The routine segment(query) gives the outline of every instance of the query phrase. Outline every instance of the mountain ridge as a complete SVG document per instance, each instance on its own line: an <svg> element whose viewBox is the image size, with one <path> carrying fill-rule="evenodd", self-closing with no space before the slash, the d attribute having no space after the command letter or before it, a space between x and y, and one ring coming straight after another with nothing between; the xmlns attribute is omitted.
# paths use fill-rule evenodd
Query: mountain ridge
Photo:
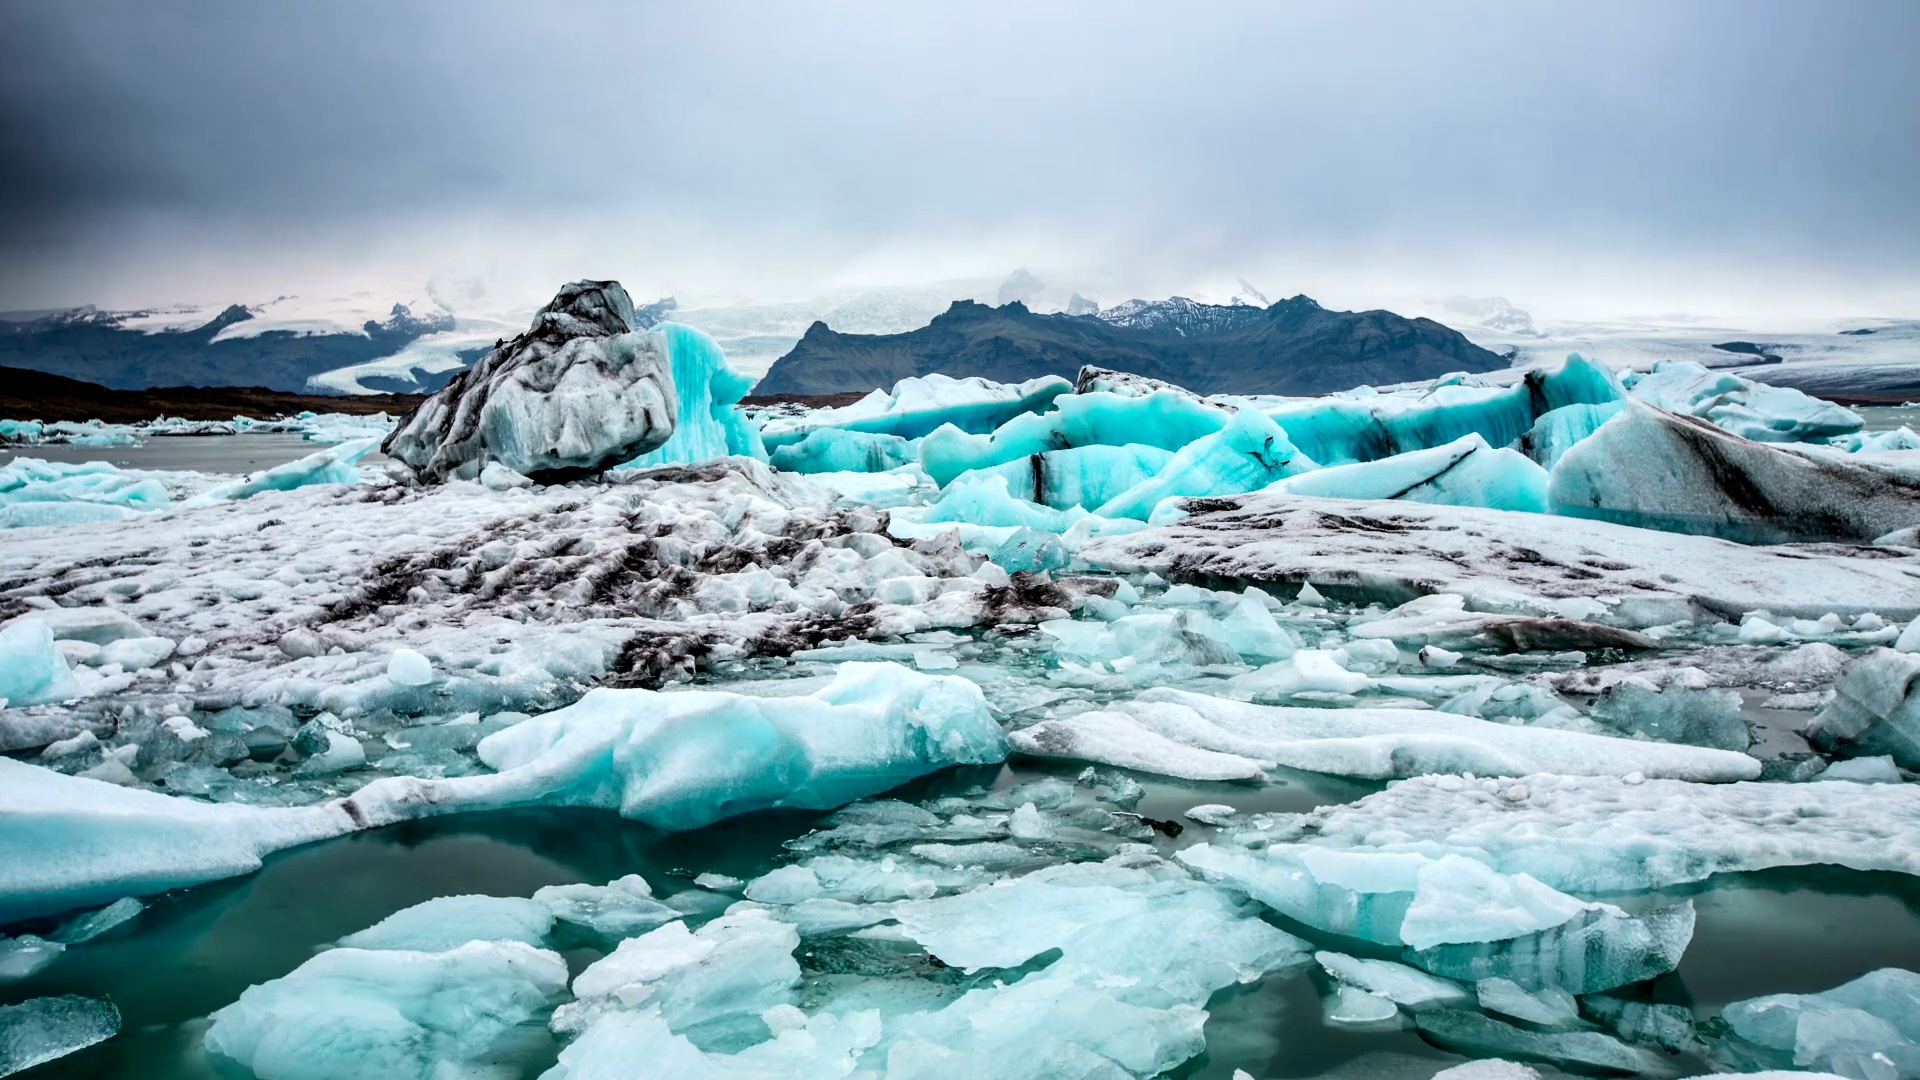
<svg viewBox="0 0 1920 1080"><path fill-rule="evenodd" d="M938 373L1016 382L1051 374L1073 379L1088 364L1179 384L1201 393L1306 394L1429 378L1455 371L1493 371L1507 366L1506 357L1474 345L1458 332L1430 319L1403 317L1389 311L1336 312L1300 294L1263 308L1245 304L1209 305L1178 297L1163 301L1131 301L1094 314L1036 314L1016 300L996 307L960 299L925 327L904 333L880 335L842 334L816 320L791 351L777 360L754 392L761 395L845 393L889 386L902 378Z"/></svg>

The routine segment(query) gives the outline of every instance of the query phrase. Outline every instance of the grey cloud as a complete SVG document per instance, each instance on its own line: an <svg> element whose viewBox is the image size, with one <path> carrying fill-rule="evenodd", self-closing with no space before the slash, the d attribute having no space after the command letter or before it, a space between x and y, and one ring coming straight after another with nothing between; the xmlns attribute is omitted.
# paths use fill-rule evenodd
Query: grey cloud
<svg viewBox="0 0 1920 1080"><path fill-rule="evenodd" d="M0 7L0 306L21 306L86 289L105 266L164 261L168 246L199 244L198 262L218 261L220 240L263 230L291 265L340 236L458 232L467 221L525 222L617 248L651 235L705 245L750 288L758 275L806 279L874 247L963 249L971 237L1045 236L1062 259L1080 251L1118 277L1243 267L1274 258L1354 262L1406 256L1442 267L1453 251L1526 252L1538 263L1605 255L1623 262L1780 260L1920 285L1920 79L1909 50L1920 37L1920 6L1907 2L1475 3L546 5L454 2L285 4L14 1ZM505 229L490 254L512 258Z"/></svg>

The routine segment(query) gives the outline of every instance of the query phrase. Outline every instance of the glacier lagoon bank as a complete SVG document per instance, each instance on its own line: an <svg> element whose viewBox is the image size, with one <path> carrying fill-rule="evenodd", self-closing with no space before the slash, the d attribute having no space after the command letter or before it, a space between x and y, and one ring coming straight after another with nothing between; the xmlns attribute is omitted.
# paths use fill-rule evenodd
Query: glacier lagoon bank
<svg viewBox="0 0 1920 1080"><path fill-rule="evenodd" d="M90 1075L636 1075L636 1060L686 1075L1429 1075L1465 1057L1526 1060L1542 1071L1676 1076L1767 1067L1910 1076L1901 980L1792 1006L1793 1038L1751 1023L1763 994L1821 994L1885 965L1911 968L1920 814L1909 779L1920 555L1902 528L1773 546L1555 515L1543 481L1635 408L1693 417L1765 453L1863 465L1898 508L1906 453L1814 400L1670 371L1623 377L1583 360L1502 387L1453 378L1415 390L1288 402L1212 399L1107 378L1085 388L907 387L848 415L814 417L755 447L721 384L674 418L726 418L678 459L545 486L495 462L445 482L374 468L203 499L214 480L156 481L168 498L120 521L9 532L0 560L11 675L40 672L41 683L0 712L8 864L32 868L0 884L0 1004L80 998L113 1003L122 1033L52 1066ZM868 438L870 472L792 472L777 456L840 429ZM1674 498L1727 488L1726 474L1692 473Z"/></svg>

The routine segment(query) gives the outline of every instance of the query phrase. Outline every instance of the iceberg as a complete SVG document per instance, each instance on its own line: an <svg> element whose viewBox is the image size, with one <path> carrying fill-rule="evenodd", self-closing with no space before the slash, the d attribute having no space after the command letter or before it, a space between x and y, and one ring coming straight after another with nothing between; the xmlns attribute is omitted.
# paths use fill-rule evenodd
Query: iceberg
<svg viewBox="0 0 1920 1080"><path fill-rule="evenodd" d="M1864 426L1860 416L1847 409L1788 387L1775 387L1694 362L1665 360L1654 363L1650 372L1634 374L1623 379L1630 397L1662 409L1703 419L1735 435L1759 442L1821 442L1856 433Z"/></svg>
<svg viewBox="0 0 1920 1080"><path fill-rule="evenodd" d="M1050 451L1098 445L1113 446L1146 445L1173 452L1226 427L1230 412L1175 391L1161 391L1139 398L1107 393L1069 394L1054 398L1051 411L1017 416L995 429L991 435L970 434L951 424L930 432L921 444L921 465L942 488L967 471L987 468Z"/></svg>
<svg viewBox="0 0 1920 1080"><path fill-rule="evenodd" d="M0 879L0 922L158 892L254 871L272 851L353 831L355 824L338 805L283 809L204 803L62 774L0 756L0 815L8 824L0 833L0 864L10 868Z"/></svg>
<svg viewBox="0 0 1920 1080"><path fill-rule="evenodd" d="M740 813L776 807L828 809L950 765L995 763L1006 757L1006 740L977 687L958 677L920 674L894 663L841 663L831 683L806 696L770 698L715 691L592 690L572 705L498 731L479 742L478 754L496 774L438 780L398 777L373 782L346 801L347 812L366 823L386 823L434 813L524 805L598 806L663 829L691 829Z"/></svg>
<svg viewBox="0 0 1920 1080"><path fill-rule="evenodd" d="M358 461L379 446L380 439L376 437L348 441L288 463L254 473L243 479L216 486L183 503L188 508L242 500L267 491L285 491L311 484L343 483L352 484L361 482Z"/></svg>
<svg viewBox="0 0 1920 1080"><path fill-rule="evenodd" d="M664 351L670 360L672 385L679 406L670 437L662 444L625 463L625 468L644 468L677 463L698 463L735 454L764 462L769 458L758 429L736 406L751 388L754 380L730 366L717 342L704 333L679 323L662 322L651 333L664 343Z"/></svg>
<svg viewBox="0 0 1920 1080"><path fill-rule="evenodd" d="M382 444L382 450L428 481L477 477L485 464L495 461L538 481L561 481L594 474L663 445L675 432L680 403L670 337L637 328L632 300L616 281L578 281L566 286L538 313L530 330L488 353L413 411ZM693 383L686 390L696 403L689 411L713 407L714 395L697 392L703 384ZM697 371L708 356L698 347L683 363ZM706 436L718 425L709 419Z"/></svg>
<svg viewBox="0 0 1920 1080"><path fill-rule="evenodd" d="M1174 457L1174 452L1138 443L1119 446L1096 445L1037 453L1027 458L962 474L956 484L970 476L993 475L1005 477L1012 496L1061 510L1077 507L1092 511L1122 496L1126 491L1157 476Z"/></svg>
<svg viewBox="0 0 1920 1080"><path fill-rule="evenodd" d="M1637 735L1664 743L1678 743L1744 752L1752 742L1752 735L1742 714L1742 699L1736 690L1686 686L1671 682L1662 688L1636 678L1626 678L1608 688L1590 709L1591 719L1625 735Z"/></svg>
<svg viewBox="0 0 1920 1080"><path fill-rule="evenodd" d="M675 1033L685 1035L703 1049L738 1049L766 1039L771 1033L760 1016L779 1006L790 1006L802 973L792 954L801 941L793 925L774 919L766 909L750 908L713 920L694 932L677 920L620 943L613 952L585 968L573 981L574 1001L556 1009L552 1023L557 1032L582 1033L609 1012L635 1008L657 1011Z"/></svg>
<svg viewBox="0 0 1920 1080"><path fill-rule="evenodd" d="M1402 499L1417 502L1475 506L1539 513L1547 512L1548 473L1524 455L1511 449L1493 449L1477 432L1432 449L1411 451L1371 462L1332 466L1281 480L1266 488L1273 493L1356 499Z"/></svg>
<svg viewBox="0 0 1920 1080"><path fill-rule="evenodd" d="M1788 449L1739 437L1707 422L1631 400L1620 413L1566 452L1554 468L1549 495L1553 513L1668 531L1716 536L1747 543L1782 543L1800 541L1869 541L1920 521L1920 468L1817 448Z"/></svg>
<svg viewBox="0 0 1920 1080"><path fill-rule="evenodd" d="M1618 400L1595 404L1571 404L1544 412L1531 427L1514 445L1547 470L1552 470L1569 448L1591 435L1624 407Z"/></svg>
<svg viewBox="0 0 1920 1080"><path fill-rule="evenodd" d="M913 464L917 461L918 446L911 441L892 435L852 431L831 427L815 428L797 441L772 448L769 460L775 468L802 473L844 472L867 473L885 472Z"/></svg>
<svg viewBox="0 0 1920 1080"><path fill-rule="evenodd" d="M1023 414L1045 412L1061 395L1072 392L1074 386L1058 376L1045 376L1017 384L1004 384L977 377L955 378L937 373L901 379L888 391L875 390L856 403L835 409L814 410L796 417L779 417L768 420L761 429L768 449L775 450L803 440L819 430L832 430L914 440L948 424L964 433L987 434Z"/></svg>
<svg viewBox="0 0 1920 1080"><path fill-rule="evenodd" d="M1882 968L1828 991L1812 994L1776 994L1735 1002L1721 1010L1726 1037L1715 1046L1715 1056L1744 1071L1757 1069L1818 1070L1849 1077L1910 1077L1920 1074L1920 975L1899 968Z"/></svg>
<svg viewBox="0 0 1920 1080"><path fill-rule="evenodd" d="M1225 426L1180 448L1152 478L1142 481L1094 510L1099 517L1147 520L1163 500L1180 496L1229 495L1260 489L1284 478L1317 467L1289 443L1286 433L1260 412L1249 409L1236 412Z"/></svg>

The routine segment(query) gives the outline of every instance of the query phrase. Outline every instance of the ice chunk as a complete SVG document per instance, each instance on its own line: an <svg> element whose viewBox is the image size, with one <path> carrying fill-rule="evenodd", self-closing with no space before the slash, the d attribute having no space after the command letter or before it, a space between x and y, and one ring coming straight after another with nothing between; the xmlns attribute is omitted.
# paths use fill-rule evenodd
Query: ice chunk
<svg viewBox="0 0 1920 1080"><path fill-rule="evenodd" d="M963 473L1070 447L1148 445L1174 452L1224 428L1230 419L1227 410L1203 403L1184 393L1161 391L1142 397L1126 397L1109 393L1072 394L1054 398L1052 411L1015 416L986 436L969 434L951 425L929 433L921 444L921 463L926 472L943 488Z"/></svg>
<svg viewBox="0 0 1920 1080"><path fill-rule="evenodd" d="M917 459L918 445L899 436L823 427L810 432L797 442L779 446L771 450L770 462L775 468L804 473L846 472L865 473L884 472L914 463Z"/></svg>
<svg viewBox="0 0 1920 1080"><path fill-rule="evenodd" d="M641 936L623 941L613 953L587 967L573 982L574 1002L557 1009L552 1023L557 1031L579 1033L608 1012L624 1009L656 1009L674 1032L688 1035L697 1045L710 1049L738 1049L770 1034L760 1015L769 1009L790 1004L801 970L792 955L800 940L793 926L773 919L766 910L751 908L713 920L694 933L681 922L668 923Z"/></svg>
<svg viewBox="0 0 1920 1080"><path fill-rule="evenodd" d="M66 660L56 646L53 631L44 620L25 616L0 627L0 701L16 706L65 700L81 696L83 692Z"/></svg>
<svg viewBox="0 0 1920 1080"><path fill-rule="evenodd" d="M338 942L342 947L367 950L408 950L420 952L444 952L470 941L516 941L532 946L542 945L554 922L553 912L542 902L521 898L463 895L439 897L398 911L373 926L344 937Z"/></svg>
<svg viewBox="0 0 1920 1080"><path fill-rule="evenodd" d="M736 407L755 381L731 366L719 345L705 333L679 323L663 322L652 332L663 341L671 363L672 379L678 402L678 415L668 441L628 462L627 467L642 468L675 463L696 463L736 454L764 461L768 456L756 426Z"/></svg>
<svg viewBox="0 0 1920 1080"><path fill-rule="evenodd" d="M77 916L61 924L51 935L51 939L69 945L83 943L108 932L138 916L146 908L142 902L132 897L124 897L103 908Z"/></svg>
<svg viewBox="0 0 1920 1080"><path fill-rule="evenodd" d="M1622 393L1610 370L1595 362L1573 354L1559 368L1530 370L1519 384L1507 387L1437 386L1411 395L1333 396L1290 402L1266 410L1306 457L1325 465L1372 461L1408 452L1435 448L1475 433L1492 446L1508 446L1525 435L1543 413L1573 404L1597 404L1616 400Z"/></svg>
<svg viewBox="0 0 1920 1080"><path fill-rule="evenodd" d="M1100 517L1146 520L1163 500L1179 496L1236 494L1256 490L1281 479L1316 467L1310 459L1298 452L1279 425L1255 409L1237 411L1222 429L1185 445L1168 460L1154 477L1139 483L1095 509Z"/></svg>
<svg viewBox="0 0 1920 1080"><path fill-rule="evenodd" d="M1544 468L1552 470L1568 449L1594 432L1623 408L1618 400L1599 404L1572 404L1543 413L1516 445Z"/></svg>
<svg viewBox="0 0 1920 1080"><path fill-rule="evenodd" d="M118 1034L122 1021L118 1009L111 1002L74 995L36 998L0 1008L0 1077L9 1076L102 1042Z"/></svg>
<svg viewBox="0 0 1920 1080"><path fill-rule="evenodd" d="M438 780L399 777L372 783L348 801L366 821L395 821L423 814L530 804L594 806L663 828L694 828L735 814L782 806L822 809L837 806L950 765L999 762L1006 754L1005 738L976 685L958 677L920 674L895 663L842 663L831 683L805 696L769 698L713 691L592 690L575 705L516 724L482 740L477 752L498 774Z"/></svg>
<svg viewBox="0 0 1920 1080"><path fill-rule="evenodd" d="M1593 907L1577 912L1564 923L1507 939L1489 942L1445 944L1407 950L1407 960L1427 970L1461 980L1501 979L1530 992L1585 994L1640 982L1674 970L1692 937L1696 915L1690 901L1634 917L1605 907ZM1518 1018L1532 1020L1530 1016L1509 1012ZM1513 880L1533 880L1522 875Z"/></svg>
<svg viewBox="0 0 1920 1080"><path fill-rule="evenodd" d="M1475 985L1475 996L1481 1008L1546 1029L1567 1029L1581 1026L1578 1004L1574 995L1556 985L1545 986L1535 991L1528 991L1509 979L1497 977L1480 979Z"/></svg>
<svg viewBox="0 0 1920 1080"><path fill-rule="evenodd" d="M878 1015L870 1011L842 1018L822 1013L806 1020L803 1026L781 1030L775 1038L734 1053L705 1053L684 1036L675 1033L658 1011L622 1011L606 1015L593 1024L582 1037L560 1052L558 1065L542 1075L542 1080L629 1080L637 1062L645 1062L648 1073L684 1080L824 1080L851 1075L857 1055L879 1037Z"/></svg>
<svg viewBox="0 0 1920 1080"><path fill-rule="evenodd" d="M1649 1070L1652 1063L1636 1050L1601 1032L1589 1031L1561 1033L1536 1032L1516 1027L1477 1013L1463 1010L1436 1010L1415 1014L1415 1022L1422 1033L1440 1045L1467 1053L1497 1055L1545 1062L1567 1069L1605 1074L1633 1074Z"/></svg>
<svg viewBox="0 0 1920 1080"><path fill-rule="evenodd" d="M1391 961L1363 959L1328 951L1315 952L1315 960L1336 980L1411 1009L1467 1003L1472 996L1461 985Z"/></svg>
<svg viewBox="0 0 1920 1080"><path fill-rule="evenodd" d="M414 687L430 685L433 680L433 671L430 662L417 651L402 647L392 653L387 666L387 678L396 685Z"/></svg>
<svg viewBox="0 0 1920 1080"><path fill-rule="evenodd" d="M1096 445L1037 453L1025 458L977 471L1006 477L1011 495L1058 509L1078 507L1093 511L1160 473L1174 456L1174 452L1140 443L1118 446Z"/></svg>
<svg viewBox="0 0 1920 1080"><path fill-rule="evenodd" d="M1920 518L1920 472L1831 452L1800 452L1738 438L1706 422L1630 401L1622 412L1563 456L1553 471L1550 496L1553 512L1655 529L1715 536L1750 543L1847 540L1868 541Z"/></svg>
<svg viewBox="0 0 1920 1080"><path fill-rule="evenodd" d="M1271 486L1272 492L1325 497L1365 499L1402 499L1418 502L1479 506L1539 513L1547 512L1547 471L1517 451L1492 449L1477 432L1432 449L1412 451L1370 462L1333 466L1281 480Z"/></svg>
<svg viewBox="0 0 1920 1080"><path fill-rule="evenodd" d="M267 491L286 491L312 484L357 483L361 480L358 461L379 446L379 438L366 438L343 443L290 462L251 474L243 479L216 486L186 501L182 506L201 507L242 500Z"/></svg>
<svg viewBox="0 0 1920 1080"><path fill-rule="evenodd" d="M675 384L676 368L668 336L637 328L632 300L617 282L580 281L567 285L537 315L529 331L490 352L411 413L385 441L381 449L429 480L478 477L485 463L495 460L534 480L560 481L593 474L662 445L675 433L676 415L682 408ZM711 408L713 399L701 385L686 388L699 406Z"/></svg>
<svg viewBox="0 0 1920 1080"><path fill-rule="evenodd" d="M1592 707L1590 715L1596 721L1624 734L1640 735L1653 740L1739 751L1745 751L1753 739L1742 714L1742 700L1737 690L1698 688L1670 684L1661 689L1638 679L1625 679L1608 688Z"/></svg>
<svg viewBox="0 0 1920 1080"><path fill-rule="evenodd" d="M1363 844L1368 857L1426 858L1448 853L1464 854L1508 874L1526 873L1563 892L1595 894L1653 890L1733 872L1822 864L1920 875L1920 785L1738 783L1705 785L1671 780L1543 775L1525 778L1526 799L1507 799L1510 782L1470 782L1448 776L1410 778L1360 800L1289 817L1261 838L1277 842L1309 836L1328 855L1358 858Z"/></svg>
<svg viewBox="0 0 1920 1080"><path fill-rule="evenodd" d="M1211 762L1215 779L1279 765L1310 771L1379 779L1443 772L1516 777L1544 770L1573 775L1641 775L1715 781L1758 777L1759 763L1743 754L1598 736L1579 732L1514 726L1430 711L1378 708L1320 709L1256 705L1158 687L1113 707L1045 721L1009 736L1014 749L1038 756L1072 758L1158 771L1150 762L1178 747L1216 756L1165 758Z"/></svg>
<svg viewBox="0 0 1920 1080"><path fill-rule="evenodd" d="M1496 1058L1473 1061L1442 1070L1434 1074L1431 1080L1539 1080L1539 1073L1530 1067L1501 1059Z"/></svg>
<svg viewBox="0 0 1920 1080"><path fill-rule="evenodd" d="M1325 1012L1327 1021L1337 1024L1366 1025L1393 1019L1399 1015L1399 1007L1393 1001L1370 992L1342 983L1337 986L1335 999Z"/></svg>
<svg viewBox="0 0 1920 1080"><path fill-rule="evenodd" d="M1833 699L1810 720L1802 733L1813 747L1831 756L1854 757L1890 756L1897 765L1910 769L1920 769L1920 655L1879 648L1851 661L1835 684Z"/></svg>
<svg viewBox="0 0 1920 1080"><path fill-rule="evenodd" d="M1035 573L1065 569L1071 562L1073 557L1057 535L1021 526L1010 536L993 550L990 560L1011 573Z"/></svg>
<svg viewBox="0 0 1920 1080"><path fill-rule="evenodd" d="M127 672L156 667L175 652L175 642L165 637L143 637L115 641L103 646L91 661L95 666L117 665Z"/></svg>
<svg viewBox="0 0 1920 1080"><path fill-rule="evenodd" d="M1859 414L1792 388L1772 386L1689 361L1658 360L1650 372L1635 378L1628 392L1636 400L1706 420L1740 437L1763 442L1811 442L1857 433L1864 424Z"/></svg>
<svg viewBox="0 0 1920 1080"><path fill-rule="evenodd" d="M638 875L628 875L602 886L579 884L545 886L535 892L534 899L548 908L559 922L605 941L633 937L680 918L681 912L653 898L646 881Z"/></svg>
<svg viewBox="0 0 1920 1080"><path fill-rule="evenodd" d="M0 982L24 979L42 970L57 960L67 947L64 943L47 940L32 934L24 934L17 938L0 937Z"/></svg>
<svg viewBox="0 0 1920 1080"><path fill-rule="evenodd" d="M213 1013L204 1041L209 1051L235 1061L264 1080L314 1080L349 1075L419 1079L463 1074L487 1061L492 1046L517 1025L536 1018L564 995L568 969L559 955L516 941L473 941L443 952L339 948L320 953L287 975L244 991L236 1002Z"/></svg>
<svg viewBox="0 0 1920 1080"><path fill-rule="evenodd" d="M1828 991L1814 994L1775 994L1728 1004L1721 1014L1729 1037L1717 1052L1743 1068L1815 1069L1852 1077L1910 1077L1920 1070L1920 975L1897 968L1882 968Z"/></svg>
<svg viewBox="0 0 1920 1080"><path fill-rule="evenodd" d="M1874 757L1856 758L1835 762L1827 766L1818 776L1819 780L1848 781L1867 783L1901 783L1904 779L1890 754Z"/></svg>

